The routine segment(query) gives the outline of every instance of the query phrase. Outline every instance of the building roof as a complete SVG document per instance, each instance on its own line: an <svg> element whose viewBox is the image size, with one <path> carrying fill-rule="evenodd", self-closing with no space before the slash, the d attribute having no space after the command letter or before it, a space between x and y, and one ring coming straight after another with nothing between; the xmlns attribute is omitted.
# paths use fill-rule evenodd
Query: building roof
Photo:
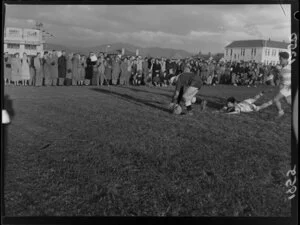
<svg viewBox="0 0 300 225"><path fill-rule="evenodd" d="M239 41L234 41L230 44L225 47L226 48L230 48L247 47L263 47L278 48L287 49L288 45L288 43L276 41L268 40L243 40Z"/></svg>

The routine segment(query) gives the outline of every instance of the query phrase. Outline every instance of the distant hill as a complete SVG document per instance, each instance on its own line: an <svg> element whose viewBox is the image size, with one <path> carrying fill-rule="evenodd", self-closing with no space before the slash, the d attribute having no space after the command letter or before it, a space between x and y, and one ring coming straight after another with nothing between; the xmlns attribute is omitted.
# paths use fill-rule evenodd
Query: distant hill
<svg viewBox="0 0 300 225"><path fill-rule="evenodd" d="M44 50L56 50L60 51L61 50L65 50L67 52L72 52L76 49L74 49L61 45L49 43L46 43L44 46Z"/></svg>
<svg viewBox="0 0 300 225"><path fill-rule="evenodd" d="M131 52L136 52L136 49L139 49L139 55L143 56L158 57L163 57L170 58L176 55L177 56L179 55L184 58L192 56L193 54L187 51L183 50L174 49L168 48L150 47L146 48L133 45L125 43L115 43L109 44L90 47L83 48L81 47L67 46L67 47L59 45L48 43L47 44L47 48L54 49L59 50L64 49L68 52L79 52L83 54L88 54L92 51L96 53L101 52L105 52L107 47L108 51L112 51L119 50L123 48L124 48ZM109 45L110 46L108 49L107 46Z"/></svg>

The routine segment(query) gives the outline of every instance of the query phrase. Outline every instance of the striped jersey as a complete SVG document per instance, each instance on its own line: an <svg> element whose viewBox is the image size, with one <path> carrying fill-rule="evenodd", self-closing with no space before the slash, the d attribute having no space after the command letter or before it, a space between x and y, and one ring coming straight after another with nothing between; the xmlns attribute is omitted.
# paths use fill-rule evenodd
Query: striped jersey
<svg viewBox="0 0 300 225"><path fill-rule="evenodd" d="M282 68L280 71L280 84L286 86L290 86L291 84L291 64L289 64L283 67Z"/></svg>
<svg viewBox="0 0 300 225"><path fill-rule="evenodd" d="M243 101L239 103L235 106L235 110L239 112L252 112L254 111L256 107L255 105L250 103L246 101Z"/></svg>

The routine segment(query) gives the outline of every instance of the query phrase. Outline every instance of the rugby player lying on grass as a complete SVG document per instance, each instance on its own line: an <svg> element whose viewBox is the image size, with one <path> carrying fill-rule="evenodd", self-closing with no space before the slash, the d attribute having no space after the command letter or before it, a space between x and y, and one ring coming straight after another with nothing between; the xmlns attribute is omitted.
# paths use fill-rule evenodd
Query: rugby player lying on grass
<svg viewBox="0 0 300 225"><path fill-rule="evenodd" d="M270 104L268 103L266 103L260 106L258 106L254 104L257 100L263 96L264 92L261 92L253 98L250 98L242 101L238 103L236 99L233 97L228 98L226 104L222 109L218 111L214 111L214 113L223 112L227 114L238 114L242 112L257 112L265 108Z"/></svg>
<svg viewBox="0 0 300 225"><path fill-rule="evenodd" d="M203 84L201 77L196 74L192 73L188 67L184 68L184 72L178 75L171 78L170 80L171 84L176 84L176 86L172 100L169 107L172 109L178 105L180 105L181 100L183 99L186 107L186 109L189 115L193 115L192 110L192 101ZM205 107L206 103L206 101L202 101L201 103L202 111Z"/></svg>

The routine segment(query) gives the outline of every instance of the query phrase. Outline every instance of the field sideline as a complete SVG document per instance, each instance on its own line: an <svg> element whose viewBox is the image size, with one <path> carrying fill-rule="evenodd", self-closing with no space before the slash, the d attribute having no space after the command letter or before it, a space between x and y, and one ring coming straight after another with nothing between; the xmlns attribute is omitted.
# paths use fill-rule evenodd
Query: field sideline
<svg viewBox="0 0 300 225"><path fill-rule="evenodd" d="M5 87L5 92L13 102L14 116L11 123L7 128L7 137L5 183L4 187L5 197L6 216L142 216L291 216L291 205L285 192L286 172L290 169L291 135L291 109L284 103L286 113L281 121L275 121L276 109L274 105L262 112L237 115L214 114L210 112L221 107L227 97L234 96L239 100L254 96L262 90L268 90L273 88L264 86L252 88L222 85L213 87L203 87L197 97L208 99L208 108L206 112L201 112L199 103L194 106L195 116L179 116L168 114L167 109L174 88L128 87ZM258 103L264 102L275 94L270 90Z"/></svg>

